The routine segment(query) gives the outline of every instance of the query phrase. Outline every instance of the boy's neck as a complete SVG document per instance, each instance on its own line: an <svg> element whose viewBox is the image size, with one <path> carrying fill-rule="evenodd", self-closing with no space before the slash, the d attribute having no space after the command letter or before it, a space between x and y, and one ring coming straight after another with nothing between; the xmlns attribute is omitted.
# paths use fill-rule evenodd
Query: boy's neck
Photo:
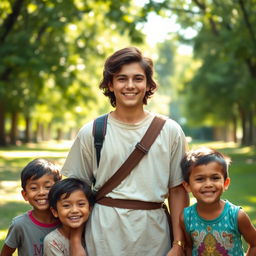
<svg viewBox="0 0 256 256"><path fill-rule="evenodd" d="M143 108L141 109L132 110L126 111L121 110L118 108L116 109L110 113L112 117L122 122L130 124L134 124L139 122L145 119L149 112L144 110Z"/></svg>
<svg viewBox="0 0 256 256"><path fill-rule="evenodd" d="M68 227L62 224L58 229L58 230L62 235L68 239L70 238L70 234L71 230L70 227Z"/></svg>
<svg viewBox="0 0 256 256"><path fill-rule="evenodd" d="M53 216L49 208L49 210L42 211L33 209L32 212L32 216L38 221L45 224L51 224L56 223L57 219Z"/></svg>
<svg viewBox="0 0 256 256"><path fill-rule="evenodd" d="M206 220L213 220L219 217L223 211L225 204L226 203L222 200L220 200L212 204L203 204L197 203L197 212L200 217Z"/></svg>

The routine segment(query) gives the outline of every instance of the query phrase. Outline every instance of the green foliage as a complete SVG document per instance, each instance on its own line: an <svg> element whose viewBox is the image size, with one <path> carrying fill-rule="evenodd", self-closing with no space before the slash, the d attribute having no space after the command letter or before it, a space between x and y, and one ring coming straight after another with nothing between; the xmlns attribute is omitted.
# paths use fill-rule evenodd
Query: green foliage
<svg viewBox="0 0 256 256"><path fill-rule="evenodd" d="M194 45L194 58L201 61L201 66L195 72L194 76L186 82L183 91L186 96L186 116L190 124L202 125L207 123L219 125L237 120L241 123L243 131L243 138L242 143L249 144L256 144L256 134L251 132L255 129L255 124L256 114L255 110L256 94L255 90L256 72L256 20L255 16L256 6L254 0L244 1L245 0L233 1L206 1L166 0L161 2L161 7L170 12L172 16L175 16L182 29L178 32L180 41ZM186 28L192 29L197 32L192 37L186 33ZM152 6L155 1L150 1Z"/></svg>
<svg viewBox="0 0 256 256"><path fill-rule="evenodd" d="M144 36L136 29L136 22L138 18L130 1L110 1L53 0L47 1L31 0L27 1L13 0L2 0L0 6L0 104L5 108L0 111L23 113L28 117L32 117L34 122L42 121L59 123L64 122L66 117L62 114L68 109L67 113L76 123L77 108L93 108L98 105L100 110L104 105L94 88L99 84L104 60L109 52L113 52L117 43L128 45L132 42L142 42ZM0 120L0 126L4 128L4 120ZM37 112L43 109L45 113ZM88 115L88 110L83 113Z"/></svg>

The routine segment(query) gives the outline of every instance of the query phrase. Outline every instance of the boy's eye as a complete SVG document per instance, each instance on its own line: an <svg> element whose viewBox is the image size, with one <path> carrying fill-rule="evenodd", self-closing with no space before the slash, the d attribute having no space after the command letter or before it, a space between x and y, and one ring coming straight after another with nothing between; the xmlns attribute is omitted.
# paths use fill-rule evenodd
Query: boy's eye
<svg viewBox="0 0 256 256"><path fill-rule="evenodd" d="M141 82L139 81L143 81L143 78L141 77L136 77L135 80L136 81Z"/></svg>
<svg viewBox="0 0 256 256"><path fill-rule="evenodd" d="M37 190L37 187L30 187L30 190L34 191Z"/></svg>
<svg viewBox="0 0 256 256"><path fill-rule="evenodd" d="M79 205L81 207L85 206L87 204L84 202L80 202Z"/></svg>
<svg viewBox="0 0 256 256"><path fill-rule="evenodd" d="M203 177L197 177L195 180L198 182L202 182L204 180Z"/></svg>
<svg viewBox="0 0 256 256"><path fill-rule="evenodd" d="M63 204L62 206L63 208L67 208L71 205L67 204Z"/></svg>
<svg viewBox="0 0 256 256"><path fill-rule="evenodd" d="M45 188L49 190L53 187L51 186L46 186Z"/></svg>
<svg viewBox="0 0 256 256"><path fill-rule="evenodd" d="M215 176L211 179L216 180L218 180L222 178L219 176Z"/></svg>

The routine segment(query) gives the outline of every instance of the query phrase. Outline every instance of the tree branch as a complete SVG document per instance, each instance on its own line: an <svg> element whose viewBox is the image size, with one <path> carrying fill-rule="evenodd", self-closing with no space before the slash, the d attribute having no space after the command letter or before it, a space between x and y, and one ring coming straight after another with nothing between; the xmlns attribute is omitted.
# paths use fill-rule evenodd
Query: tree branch
<svg viewBox="0 0 256 256"><path fill-rule="evenodd" d="M13 5L12 7L12 11L7 17L3 23L3 31L1 36L0 34L0 43L3 43L7 36L9 34L13 27L20 13L22 6L24 2L24 0L16 0Z"/></svg>
<svg viewBox="0 0 256 256"><path fill-rule="evenodd" d="M249 16L244 5L244 4L243 0L238 0L240 6L243 14L245 24L246 24L248 30L254 45L255 47L256 43L256 38L251 24L249 18Z"/></svg>
<svg viewBox="0 0 256 256"><path fill-rule="evenodd" d="M212 32L216 35L220 34L219 33L217 28L216 23L213 19L211 15L209 18L209 21L211 26ZM191 0L204 12L202 13L206 14L206 5L203 3L201 3L197 0Z"/></svg>

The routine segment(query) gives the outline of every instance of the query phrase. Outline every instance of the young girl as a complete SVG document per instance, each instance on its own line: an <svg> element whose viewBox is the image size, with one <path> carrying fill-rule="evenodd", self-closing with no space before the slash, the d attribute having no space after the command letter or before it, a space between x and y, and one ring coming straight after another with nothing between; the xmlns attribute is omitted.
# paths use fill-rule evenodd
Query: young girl
<svg viewBox="0 0 256 256"><path fill-rule="evenodd" d="M30 255L39 256L43 256L43 240L45 236L59 225L59 222L51 213L48 200L48 194L53 184L61 179L58 166L44 159L34 159L25 166L21 173L21 182L22 190L21 192L24 199L26 201L32 206L33 209L21 215L15 217L12 221L3 247L0 256L12 256L16 249L18 250L18 256L26 256Z"/></svg>
<svg viewBox="0 0 256 256"><path fill-rule="evenodd" d="M184 178L184 186L187 191L192 193L198 202L190 207L185 208L181 217L181 224L186 237L186 255L200 256L201 255L226 255L240 256L244 255L241 238L242 235L248 244L247 256L256 256L256 229L252 224L247 214L238 206L236 206L226 200L222 200L221 196L224 191L228 189L230 182L228 175L228 171L229 159L220 153L212 149L206 148L202 148L188 152L181 162L181 166Z"/></svg>
<svg viewBox="0 0 256 256"><path fill-rule="evenodd" d="M86 185L83 181L75 178L67 178L55 184L52 188L49 193L49 201L50 207L54 216L59 218L61 224L58 228L47 235L44 240L44 256L53 256L86 255L85 249L82 245L81 239L85 223L89 216L91 208L93 204L93 198L90 187ZM76 248L75 252L71 250L70 245L70 239L77 239L78 235L79 237L81 246Z"/></svg>

